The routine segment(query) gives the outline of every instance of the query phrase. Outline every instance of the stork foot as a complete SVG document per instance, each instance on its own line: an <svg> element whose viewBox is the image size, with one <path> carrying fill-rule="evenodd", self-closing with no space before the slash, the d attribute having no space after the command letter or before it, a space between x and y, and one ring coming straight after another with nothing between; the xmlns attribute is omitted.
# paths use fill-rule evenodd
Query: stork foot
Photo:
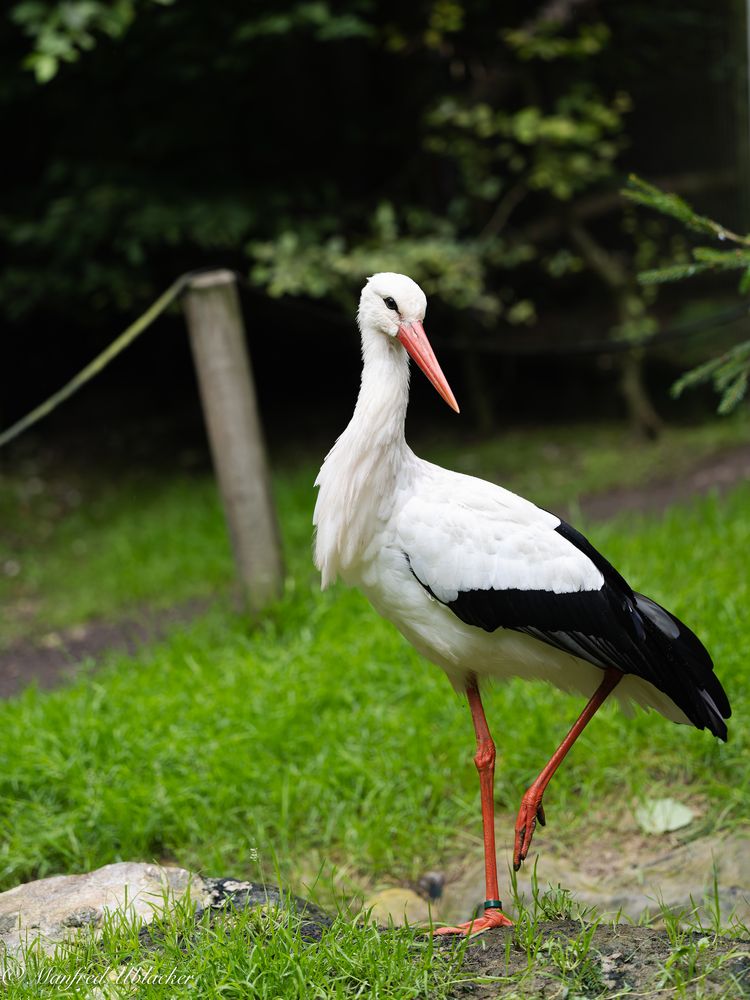
<svg viewBox="0 0 750 1000"><path fill-rule="evenodd" d="M546 819L542 801L542 791L538 790L532 785L523 796L515 827L515 837L513 865L515 871L519 870L529 851L537 822L542 826L546 826Z"/></svg>
<svg viewBox="0 0 750 1000"><path fill-rule="evenodd" d="M437 928L432 933L443 936L447 935L474 936L495 927L506 927L513 926L513 922L499 909L493 908L484 910L484 915L473 920L454 926Z"/></svg>

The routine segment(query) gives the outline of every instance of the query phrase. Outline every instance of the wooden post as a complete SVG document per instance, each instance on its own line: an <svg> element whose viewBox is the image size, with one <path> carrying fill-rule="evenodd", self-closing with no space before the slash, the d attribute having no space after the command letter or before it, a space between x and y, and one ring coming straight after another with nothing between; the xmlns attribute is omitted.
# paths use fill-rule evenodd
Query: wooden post
<svg viewBox="0 0 750 1000"><path fill-rule="evenodd" d="M257 404L235 276L231 271L218 270L197 275L189 283L184 298L184 308L213 459L226 516L233 553L243 594L251 612L257 613L281 594L284 574L278 525L273 502L264 440Z"/></svg>

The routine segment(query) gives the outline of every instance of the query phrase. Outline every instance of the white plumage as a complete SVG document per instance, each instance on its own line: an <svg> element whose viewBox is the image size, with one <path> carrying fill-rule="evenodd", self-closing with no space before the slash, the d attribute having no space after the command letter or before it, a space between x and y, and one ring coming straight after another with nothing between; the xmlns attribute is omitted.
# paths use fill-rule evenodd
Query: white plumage
<svg viewBox="0 0 750 1000"><path fill-rule="evenodd" d="M419 475L413 485L413 494L396 517L395 530L418 578L428 584L437 598L444 603L455 600L460 591L488 588L534 590L548 590L558 593L600 589L603 576L589 559L556 532L560 519L502 488L472 477L450 472L422 461Z"/></svg>
<svg viewBox="0 0 750 1000"><path fill-rule="evenodd" d="M380 614L391 621L424 656L444 669L456 688L468 692L479 743L477 765L486 777L494 750L478 697L482 677L542 679L591 698L581 728L612 689L621 701L654 708L673 721L705 726L725 739L729 705L706 652L692 633L664 609L635 592L588 542L558 517L496 485L450 471L419 459L405 443L410 354L451 407L459 408L421 328L427 302L419 286L402 274L375 274L363 288L358 316L362 340L363 371L360 390L352 420L327 456L317 479L315 560L325 587L338 577L362 590ZM542 819L541 796L554 766L518 816L516 864L525 858L536 818ZM499 901L490 898L481 929L507 921L497 915ZM482 787L486 848L492 809L486 789ZM488 898L497 893L493 859L488 859ZM578 734L575 726L558 752L560 760Z"/></svg>
<svg viewBox="0 0 750 1000"><path fill-rule="evenodd" d="M347 584L360 588L382 616L390 620L422 654L447 672L454 686L462 690L470 673L500 678L516 675L550 681L561 689L591 696L602 676L598 667L514 631L486 632L464 623L439 601L451 602L459 591L490 588L550 591L556 593L599 590L603 576L591 560L555 531L561 519L498 485L441 468L416 456L406 443L404 429L409 387L409 359L382 300L392 297L406 322L423 321L427 302L419 286L406 276L386 273L373 276L363 290L359 313L364 365L360 392L351 421L326 458L317 479L315 561L326 588L339 574ZM615 691L620 700L655 708L676 723L689 721L672 701L648 682L633 675ZM415 575L435 594L432 599Z"/></svg>

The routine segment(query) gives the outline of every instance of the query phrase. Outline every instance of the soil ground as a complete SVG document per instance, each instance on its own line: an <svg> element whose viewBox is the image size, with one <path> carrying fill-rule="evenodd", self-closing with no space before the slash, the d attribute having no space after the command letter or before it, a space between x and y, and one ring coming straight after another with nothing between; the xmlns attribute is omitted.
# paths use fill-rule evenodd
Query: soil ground
<svg viewBox="0 0 750 1000"><path fill-rule="evenodd" d="M672 477L656 479L638 487L622 487L583 498L580 503L580 510L590 521L605 520L627 511L635 513L658 513L677 503L712 492L723 493L745 480L750 479L750 444L720 451L704 458L695 464L690 472L678 480Z"/></svg>
<svg viewBox="0 0 750 1000"><path fill-rule="evenodd" d="M156 612L145 607L137 615L116 621L92 621L64 631L49 633L39 639L14 643L0 653L0 698L11 697L33 682L43 689L49 689L75 672L77 666L88 660L95 660L110 652L134 653L138 649L161 638L175 627L186 624L206 610L208 606L207 600L192 600L168 610Z"/></svg>
<svg viewBox="0 0 750 1000"><path fill-rule="evenodd" d="M503 997L546 998L581 997L620 997L626 995L645 997L665 997L673 995L673 985L665 981L665 968L674 952L665 931L625 924L601 925L595 928L586 960L575 967L576 957L565 949L581 932L581 923L571 920L543 921L538 926L543 942L554 943L554 948L540 948L533 974L520 985L503 984L496 980L524 972L529 965L525 948L507 947L506 938L511 932L486 934L470 944L461 972L475 980L455 989L455 998L471 997L475 1000L496 1000ZM672 957L673 983L691 984L696 996L740 999L750 995L750 941L714 940L701 950L701 958L695 965L681 969ZM566 986L561 983L561 964L568 964L568 978L575 981L575 985ZM495 982L484 985L476 982L479 977L494 978ZM689 985L687 995L694 995ZM701 936L694 934L695 943Z"/></svg>

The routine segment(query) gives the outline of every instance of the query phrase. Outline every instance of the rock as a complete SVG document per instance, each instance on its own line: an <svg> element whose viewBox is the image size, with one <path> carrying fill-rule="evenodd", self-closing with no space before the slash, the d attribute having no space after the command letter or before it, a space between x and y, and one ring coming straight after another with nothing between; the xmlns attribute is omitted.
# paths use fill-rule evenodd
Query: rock
<svg viewBox="0 0 750 1000"><path fill-rule="evenodd" d="M445 876L443 872L439 871L428 871L421 876L418 882L418 887L421 893L431 901L439 900L442 896L445 885Z"/></svg>
<svg viewBox="0 0 750 1000"><path fill-rule="evenodd" d="M391 922L394 926L415 925L430 922L430 905L412 889L400 887L385 889L375 894L366 900L363 909L371 911L372 920L378 924L386 926Z"/></svg>
<svg viewBox="0 0 750 1000"><path fill-rule="evenodd" d="M6 955L17 956L23 941L36 940L44 951L51 952L57 943L68 940L83 927L100 927L106 913L122 912L140 918L145 924L153 920L154 906L163 905L165 899L170 906L196 889L201 889L187 870L174 867L162 868L152 864L118 863L85 874L51 877L20 885L0 895L0 936Z"/></svg>
<svg viewBox="0 0 750 1000"><path fill-rule="evenodd" d="M149 928L154 912L188 897L195 901L197 912L212 911L218 920L224 910L258 906L275 913L280 907L291 907L301 914L302 935L314 943L332 921L316 907L271 886L239 880L203 878L180 868L162 868L153 864L113 864L88 874L48 878L16 887L0 895L0 936L6 947L5 955L0 944L0 977L18 953L20 933L27 933L45 951L101 925L107 912L126 911L142 919L141 941L149 948L159 949L162 939L158 928L151 932ZM538 931L543 944L535 953L532 967L525 943L514 942L512 930L500 929L468 942L436 937L433 947L465 954L451 995L453 999L495 1000L499 997L558 997L571 994L561 978L564 971L559 958L574 962L567 971L584 974L598 997L605 988L608 996L664 994L664 971L678 954L666 932L627 924L592 926L584 968L570 949L579 947L581 924L579 920L552 920L539 923ZM732 997L747 996L750 983L750 942L733 938L717 941L705 935L689 974L705 988L705 996L729 996L724 987L731 981ZM369 900L381 922L402 920L405 913L412 924L428 916L428 903L410 889L386 889ZM744 864L738 843L731 847L725 842L728 873ZM111 1000L124 994L105 985L85 994L93 1000ZM520 974L524 976L519 993L517 982L502 986L502 978ZM108 974L113 983L121 983L122 966ZM693 944L699 935L687 935Z"/></svg>
<svg viewBox="0 0 750 1000"><path fill-rule="evenodd" d="M300 932L302 939L308 941L319 941L324 929L332 925L332 919L314 904L291 894L282 892L278 887L263 883L254 883L224 878L202 878L204 896L197 908L199 912L203 909L210 909L217 912L224 909L231 908L238 910L255 907L267 910L287 907L292 909L301 917Z"/></svg>
<svg viewBox="0 0 750 1000"><path fill-rule="evenodd" d="M93 928L96 933L107 915L120 913L139 920L143 928L147 928L156 914L174 906L179 901L191 899L199 913L206 909L219 910L232 906L240 910L249 906L278 907L292 905L303 917L301 931L304 937L316 939L330 920L316 906L283 894L276 887L230 879L204 878L179 867L165 867L141 863L116 863L85 874L52 877L23 884L0 894L0 971L7 960L19 962L22 949L33 943L42 951L50 953L61 943L72 940L85 929Z"/></svg>

